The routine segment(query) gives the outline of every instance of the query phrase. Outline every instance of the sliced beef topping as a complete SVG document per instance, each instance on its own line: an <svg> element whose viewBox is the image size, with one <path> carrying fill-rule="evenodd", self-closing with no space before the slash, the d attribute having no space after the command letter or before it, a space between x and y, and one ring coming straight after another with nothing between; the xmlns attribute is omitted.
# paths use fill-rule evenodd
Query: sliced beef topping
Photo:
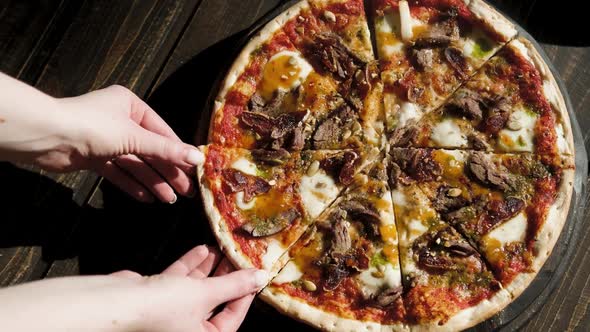
<svg viewBox="0 0 590 332"><path fill-rule="evenodd" d="M425 234L421 238L417 239L413 246L414 254L419 266L424 269L434 272L442 272L452 270L464 269L465 265L463 260L468 257L475 256L479 257L477 251L466 242L460 239L456 233L449 227L446 227L441 230ZM479 264L478 268L483 268L483 265Z"/></svg>
<svg viewBox="0 0 590 332"><path fill-rule="evenodd" d="M293 221L301 217L300 212L293 208L288 210L287 210L280 213L275 217L264 220L257 219L249 221L241 226L241 229L254 237L263 237L273 235L278 233L290 226Z"/></svg>
<svg viewBox="0 0 590 332"><path fill-rule="evenodd" d="M439 272L449 271L458 269L458 267L455 263L450 257L441 255L436 255L428 250L424 250L418 253L418 265L425 270L429 270Z"/></svg>
<svg viewBox="0 0 590 332"><path fill-rule="evenodd" d="M445 111L455 113L461 116L464 116L469 119L478 121L482 119L483 113L482 107L483 101L481 97L476 93L469 91L463 91L456 97L447 105Z"/></svg>
<svg viewBox="0 0 590 332"><path fill-rule="evenodd" d="M416 125L409 124L405 126L397 128L393 131L390 141L390 145L397 147L409 147L415 144L418 138L419 131Z"/></svg>
<svg viewBox="0 0 590 332"><path fill-rule="evenodd" d="M240 117L241 123L247 128L253 131L257 134L263 137L269 136L274 126L274 120L265 114L246 111L242 113L241 112Z"/></svg>
<svg viewBox="0 0 590 332"><path fill-rule="evenodd" d="M446 47L452 42L458 40L460 36L459 26L455 15L449 12L449 15L445 15L442 20L438 22L426 33L415 41L415 48L433 48Z"/></svg>
<svg viewBox="0 0 590 332"><path fill-rule="evenodd" d="M312 138L314 147L317 149L335 149L341 147L344 133L348 131L350 132L352 127L358 116L354 110L346 104L343 104L339 107L330 113L326 119L318 126Z"/></svg>
<svg viewBox="0 0 590 332"><path fill-rule="evenodd" d="M379 213L377 212L375 207L371 203L363 199L358 198L354 199L348 200L342 202L339 206L340 209L347 211L348 216L353 220L359 221L363 224L364 228L368 235L374 238L378 238L380 234L379 226L381 222Z"/></svg>
<svg viewBox="0 0 590 332"><path fill-rule="evenodd" d="M338 177L341 184L347 185L351 183L353 179L356 170L356 166L359 156L356 152L348 151L344 155L344 161Z"/></svg>
<svg viewBox="0 0 590 332"><path fill-rule="evenodd" d="M403 172L418 181L432 181L441 176L442 172L441 166L435 161L431 150L417 149L393 149L393 158Z"/></svg>
<svg viewBox="0 0 590 332"><path fill-rule="evenodd" d="M324 275L324 282L323 286L324 290L334 290L341 283L342 279L359 272L367 269L369 265L369 259L363 248L351 248L347 253L343 254L335 252L325 255L319 260L314 263L321 267Z"/></svg>
<svg viewBox="0 0 590 332"><path fill-rule="evenodd" d="M486 213L478 230L480 234L486 234L497 225L498 225L512 218L522 211L525 207L524 201L518 198L513 197L509 197L504 200L491 200L486 207Z"/></svg>
<svg viewBox="0 0 590 332"><path fill-rule="evenodd" d="M433 64L433 50L431 49L417 48L419 49L411 49L411 59L413 63L416 68L423 71L431 68Z"/></svg>
<svg viewBox="0 0 590 332"><path fill-rule="evenodd" d="M486 154L479 152L473 152L470 157L468 162L468 166L471 173L475 178L484 184L497 188L505 192L508 191L516 190L516 184L511 175L505 167L501 165L496 165Z"/></svg>
<svg viewBox="0 0 590 332"><path fill-rule="evenodd" d="M343 264L333 262L335 263L328 263L323 265L323 272L324 278L323 289L328 291L333 290L338 287L342 280L350 275L351 271Z"/></svg>
<svg viewBox="0 0 590 332"><path fill-rule="evenodd" d="M244 202L249 202L255 196L269 191L271 187L270 184L263 179L259 177L247 174L235 169L224 169L222 172L222 176L225 184L231 193L244 192Z"/></svg>
<svg viewBox="0 0 590 332"><path fill-rule="evenodd" d="M348 223L346 220L346 212L340 209L338 209L332 214L331 218L333 221L333 234L330 251L332 255L334 253L344 254L350 249L352 244L350 236L348 230Z"/></svg>
<svg viewBox="0 0 590 332"><path fill-rule="evenodd" d="M462 257L466 257L477 254L477 253L474 248L470 245L466 243L462 242L458 242L454 241L456 242L448 242L443 245L447 248L447 249L451 255L459 256Z"/></svg>
<svg viewBox="0 0 590 332"><path fill-rule="evenodd" d="M442 213L447 213L458 209L469 204L469 201L465 198L464 198L460 189L451 187L446 185L443 185L437 189L437 193L436 197L432 200L433 206L437 212Z"/></svg>
<svg viewBox="0 0 590 332"><path fill-rule="evenodd" d="M407 98L409 102L415 103L421 98L424 93L424 88L415 86L410 86L407 91Z"/></svg>
<svg viewBox="0 0 590 332"><path fill-rule="evenodd" d="M384 182L388 180L387 171L385 167L382 163L380 163L373 166L373 167L369 173L369 176L373 179L379 180Z"/></svg>
<svg viewBox="0 0 590 332"><path fill-rule="evenodd" d="M292 141L291 142L290 149L294 151L302 151L305 145L305 128L303 124L304 123L300 123L293 131Z"/></svg>
<svg viewBox="0 0 590 332"><path fill-rule="evenodd" d="M304 42L304 53L309 58L316 69L325 72L330 72L339 79L346 80L354 75L359 68L362 61L358 58L345 46L340 37L332 33L322 33L315 35L313 39L309 38Z"/></svg>
<svg viewBox="0 0 590 332"><path fill-rule="evenodd" d="M307 114L307 112L302 111L300 112L292 112L283 114L278 117L274 120L274 125L271 131L270 137L273 139L280 139L293 132L296 127L301 123Z"/></svg>
<svg viewBox="0 0 590 332"><path fill-rule="evenodd" d="M353 199L342 202L339 207L344 210L354 219L360 220L364 222L380 225L380 217L374 206L368 201L357 198L358 199Z"/></svg>
<svg viewBox="0 0 590 332"><path fill-rule="evenodd" d="M259 113L264 113L264 107L266 103L266 102L262 96L257 91L250 99L248 107L249 111Z"/></svg>
<svg viewBox="0 0 590 332"><path fill-rule="evenodd" d="M397 188L398 182L404 182L400 181L400 180L402 173L401 169L397 163L393 162L391 162L389 167L390 171L389 178L389 184L392 190Z"/></svg>
<svg viewBox="0 0 590 332"><path fill-rule="evenodd" d="M469 144L473 149L481 151L492 151L492 150L491 146L487 143L484 137L478 133L473 133L469 135L468 135L467 139Z"/></svg>
<svg viewBox="0 0 590 332"><path fill-rule="evenodd" d="M509 100L504 97L500 97L493 100L488 101L488 109L485 117L482 123L480 124L482 131L489 135L496 135L500 130L504 128L509 118L510 112L510 107Z"/></svg>
<svg viewBox="0 0 590 332"><path fill-rule="evenodd" d="M252 155L255 160L264 164L276 166L276 165L280 165L287 161L291 154L286 150L281 148L277 150L264 150L262 149L252 150Z"/></svg>
<svg viewBox="0 0 590 332"><path fill-rule="evenodd" d="M302 147L301 144L302 137L297 137L297 142L295 132L302 127L302 123L308 112L301 111L299 112L291 112L279 115L274 119L265 114L246 111L240 115L241 123L247 128L255 132L261 139L261 143L271 143L271 148L277 150L284 147ZM302 130L297 135L303 135Z"/></svg>
<svg viewBox="0 0 590 332"><path fill-rule="evenodd" d="M451 212L446 213L441 215L442 218L450 224L454 226L459 226L464 225L474 220L479 217L485 206L485 202L479 201L473 204L463 207Z"/></svg>
<svg viewBox="0 0 590 332"><path fill-rule="evenodd" d="M342 154L338 154L330 158L323 159L320 163L320 167L337 179L342 184L349 185L352 181L357 167L357 163L360 157L356 152L352 151L346 151Z"/></svg>
<svg viewBox="0 0 590 332"><path fill-rule="evenodd" d="M396 287L383 289L378 295L374 297L373 301L373 305L378 307L385 308L395 303L396 300L402 296L403 290L403 286L400 285Z"/></svg>
<svg viewBox="0 0 590 332"><path fill-rule="evenodd" d="M465 80L469 77L468 74L468 70L469 70L467 62L461 50L453 47L449 47L445 49L444 54L445 58L449 64L461 78Z"/></svg>

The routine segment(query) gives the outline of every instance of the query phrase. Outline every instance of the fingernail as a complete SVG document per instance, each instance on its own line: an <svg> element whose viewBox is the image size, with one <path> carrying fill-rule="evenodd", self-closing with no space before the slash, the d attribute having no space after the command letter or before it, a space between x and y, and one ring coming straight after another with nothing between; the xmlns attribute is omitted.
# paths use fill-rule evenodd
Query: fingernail
<svg viewBox="0 0 590 332"><path fill-rule="evenodd" d="M177 195L176 194L172 194L174 195L173 199L169 202L169 204L173 205L172 204L176 203L177 199Z"/></svg>
<svg viewBox="0 0 590 332"><path fill-rule="evenodd" d="M269 276L267 272L264 270L257 270L255 273L254 277L255 279L255 283L257 288L261 288L267 284L269 280Z"/></svg>
<svg viewBox="0 0 590 332"><path fill-rule="evenodd" d="M186 162L188 163L195 166L199 165L203 163L205 159L203 153L200 151L196 149L192 149L187 153Z"/></svg>

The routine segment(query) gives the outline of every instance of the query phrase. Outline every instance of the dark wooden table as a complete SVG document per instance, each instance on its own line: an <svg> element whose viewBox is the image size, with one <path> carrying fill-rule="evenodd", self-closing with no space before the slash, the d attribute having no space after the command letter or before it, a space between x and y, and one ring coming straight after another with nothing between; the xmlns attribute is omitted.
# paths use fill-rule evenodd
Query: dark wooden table
<svg viewBox="0 0 590 332"><path fill-rule="evenodd" d="M257 19L279 4L280 0L136 0L5 0L0 2L0 70L57 97L73 96L116 83L127 86L150 103L171 125L183 140L193 143L198 126L207 95L217 74L222 71L234 44ZM187 250L200 243L215 244L197 200L181 199L173 206L161 204L145 205L133 201L91 172L56 174L45 172L31 166L0 163L0 287L39 279L69 275L107 273L122 269L131 269L146 274L157 273ZM576 112L584 133L590 129L590 42L585 30L577 27L576 11L532 0L524 1L497 0L493 2L523 25L543 46L567 85ZM562 279L546 304L524 328L531 331L589 330L590 324L590 217L586 217L575 253ZM244 331L272 323L298 326L295 322L276 314L263 304L256 302L243 327Z"/></svg>

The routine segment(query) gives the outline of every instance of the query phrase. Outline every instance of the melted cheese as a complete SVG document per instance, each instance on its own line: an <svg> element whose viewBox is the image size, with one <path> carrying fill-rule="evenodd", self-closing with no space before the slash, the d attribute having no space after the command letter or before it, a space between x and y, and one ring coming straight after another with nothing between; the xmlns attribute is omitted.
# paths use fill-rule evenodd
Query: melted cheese
<svg viewBox="0 0 590 332"><path fill-rule="evenodd" d="M272 284L282 284L292 282L300 279L303 274L296 264L293 261L289 261L277 276L277 277L273 279Z"/></svg>
<svg viewBox="0 0 590 332"><path fill-rule="evenodd" d="M404 126L411 120L420 118L422 113L417 105L409 102L402 102L401 106L397 115L397 122L398 126Z"/></svg>
<svg viewBox="0 0 590 332"><path fill-rule="evenodd" d="M408 231L406 239L407 243L410 243L423 234L428 231L428 227L421 221L419 220L413 219L408 222L407 228L408 226Z"/></svg>
<svg viewBox="0 0 590 332"><path fill-rule="evenodd" d="M410 41L413 37L413 20L410 11L409 6L407 1L403 0L399 2L400 29L400 35L402 39L406 42Z"/></svg>
<svg viewBox="0 0 590 332"><path fill-rule="evenodd" d="M494 229L484 237L484 243L489 243L491 238L491 242L499 241L502 246L514 242L520 242L525 240L526 235L527 223L527 219L525 214L522 211L521 213Z"/></svg>
<svg viewBox="0 0 590 332"><path fill-rule="evenodd" d="M299 189L303 205L308 213L310 217L314 218L320 215L327 205L331 203L335 199L339 192L339 190L333 179L322 170L321 170L312 176L305 175L302 177Z"/></svg>
<svg viewBox="0 0 590 332"><path fill-rule="evenodd" d="M517 119L521 127L519 130L502 129L499 133L498 138L500 147L505 151L509 151L532 152L534 148L534 130L538 115L532 112L523 110L516 110L510 116Z"/></svg>
<svg viewBox="0 0 590 332"><path fill-rule="evenodd" d="M402 191L396 190L392 192L392 198L394 205L402 207L407 205L407 202L405 196Z"/></svg>
<svg viewBox="0 0 590 332"><path fill-rule="evenodd" d="M371 266L366 270L359 274L356 278L360 286L361 290L367 297L371 295L375 295L382 290L388 288L398 287L401 283L401 273L399 269L395 268L390 264L384 264L383 277L378 278L373 275L378 271L376 267Z"/></svg>
<svg viewBox="0 0 590 332"><path fill-rule="evenodd" d="M433 130L432 128L431 138L438 146L452 148L467 147L467 138L463 134L459 126L451 119L446 119L434 126Z"/></svg>
<svg viewBox="0 0 590 332"><path fill-rule="evenodd" d="M244 203L244 192L241 191L235 194L235 202L238 207L242 210L247 210L252 209L255 205L256 197L252 198L250 202L246 203L245 201Z"/></svg>
<svg viewBox="0 0 590 332"><path fill-rule="evenodd" d="M556 127L557 140L557 144L559 152L565 154L566 154L570 153L568 145L567 140L565 137L565 133L562 124L558 124Z"/></svg>
<svg viewBox="0 0 590 332"><path fill-rule="evenodd" d="M280 242L275 239L269 238L266 251L262 258L262 268L269 271L271 270L274 263L277 262L280 257L285 251L283 247Z"/></svg>
<svg viewBox="0 0 590 332"><path fill-rule="evenodd" d="M261 86L261 94L266 100L270 100L277 89L289 90L298 86L305 80L312 70L311 66L299 53L291 51L283 51L273 55L265 66Z"/></svg>
<svg viewBox="0 0 590 332"><path fill-rule="evenodd" d="M257 176L257 166L252 162L244 158L240 158L235 161L230 167L234 169L238 170L246 174Z"/></svg>

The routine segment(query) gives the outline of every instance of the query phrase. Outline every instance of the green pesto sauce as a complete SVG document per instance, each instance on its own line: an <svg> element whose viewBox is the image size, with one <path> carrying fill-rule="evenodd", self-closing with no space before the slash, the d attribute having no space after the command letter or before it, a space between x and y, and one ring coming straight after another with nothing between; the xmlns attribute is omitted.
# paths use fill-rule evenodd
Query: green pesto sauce
<svg viewBox="0 0 590 332"><path fill-rule="evenodd" d="M379 252L373 255L372 259L371 257L370 265L374 267L376 267L380 265L384 265L388 263L388 259L387 258L383 253L382 251Z"/></svg>
<svg viewBox="0 0 590 332"><path fill-rule="evenodd" d="M483 58L487 55L492 51L492 46L490 42L486 39L482 38L477 38L475 41L474 48L473 46L472 56L476 57L477 58Z"/></svg>

